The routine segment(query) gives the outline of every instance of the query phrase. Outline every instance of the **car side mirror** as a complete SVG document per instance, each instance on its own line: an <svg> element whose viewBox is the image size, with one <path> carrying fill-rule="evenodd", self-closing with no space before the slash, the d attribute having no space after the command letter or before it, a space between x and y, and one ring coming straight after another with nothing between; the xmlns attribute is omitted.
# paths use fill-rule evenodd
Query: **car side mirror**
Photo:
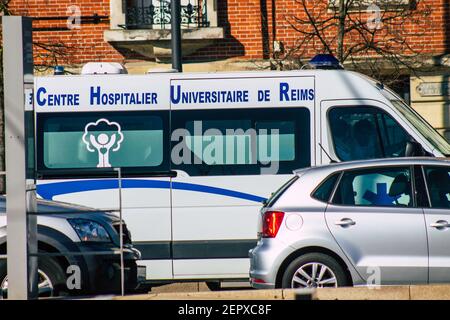
<svg viewBox="0 0 450 320"><path fill-rule="evenodd" d="M419 157L428 156L429 154L423 147L421 144L413 140L409 141L407 141L406 145L405 156L408 157Z"/></svg>

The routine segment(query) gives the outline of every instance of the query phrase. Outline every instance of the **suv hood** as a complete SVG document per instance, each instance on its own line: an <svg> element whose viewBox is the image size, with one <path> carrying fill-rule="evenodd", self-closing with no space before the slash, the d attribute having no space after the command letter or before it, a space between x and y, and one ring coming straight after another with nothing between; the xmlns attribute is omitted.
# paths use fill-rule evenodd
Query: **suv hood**
<svg viewBox="0 0 450 320"><path fill-rule="evenodd" d="M40 213L44 216L48 215L49 216L57 217L66 219L69 218L81 218L88 215L89 219L94 220L100 219L101 220L108 220L113 223L115 222L119 222L119 217L116 213L108 211L102 211L87 207L84 206L71 204L57 201L50 201L46 200L38 199L37 204L38 213ZM0 215L6 215L6 196L0 196Z"/></svg>

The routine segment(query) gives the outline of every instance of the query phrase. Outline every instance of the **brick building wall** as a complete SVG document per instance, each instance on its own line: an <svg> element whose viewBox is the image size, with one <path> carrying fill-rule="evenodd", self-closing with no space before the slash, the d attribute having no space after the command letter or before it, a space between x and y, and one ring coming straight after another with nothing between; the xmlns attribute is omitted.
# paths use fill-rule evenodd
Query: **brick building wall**
<svg viewBox="0 0 450 320"><path fill-rule="evenodd" d="M269 57L274 40L282 42L287 50L295 46L301 35L292 28L288 22L295 16L304 17L304 11L300 3L293 0L217 0L218 10L218 25L224 28L225 39L217 40L214 44L200 50L185 59L190 60L212 60L236 57L247 59L260 59ZM123 62L127 59L140 58L125 52L121 52L103 40L103 32L110 27L107 19L98 24L83 24L81 30L41 31L35 31L35 41L44 45L62 43L67 47L63 50L66 56L59 64L78 64L90 61L112 61ZM426 3L432 10L428 19L419 23L409 23L404 25L406 32L421 34L414 36L409 36L408 43L422 52L427 54L438 55L449 51L450 43L450 0L427 0ZM10 8L13 13L35 17L68 16L67 8L72 5L80 6L82 16L90 16L94 14L109 16L110 5L108 0L11 0ZM35 28L65 28L66 20L55 21L47 20L33 22ZM35 48L37 55L36 64L55 64L50 55L39 47ZM315 54L320 48L310 45L306 51L307 56ZM334 30L330 29L328 36L333 37Z"/></svg>
<svg viewBox="0 0 450 320"><path fill-rule="evenodd" d="M108 43L103 40L103 31L110 28L109 22L106 20L97 24L82 24L81 29L65 30L35 31L33 35L35 42L47 48L52 44L63 44L66 48L62 49L66 57L59 62L61 64L74 64L83 63L89 61L121 61L125 58ZM16 15L21 15L41 18L46 17L59 17L69 16L68 9L71 5L79 6L82 16L91 16L94 14L101 16L109 16L109 0L12 0L9 7L12 13ZM42 20L33 22L33 28L59 28L64 29L67 27L66 20ZM39 45L34 47L36 59L35 64L52 64L51 55L47 50L43 50Z"/></svg>
<svg viewBox="0 0 450 320"><path fill-rule="evenodd" d="M220 23L226 27L227 40L199 51L196 56L223 58L233 56L236 52L247 58L268 58L274 40L282 42L287 51L296 47L302 36L288 23L294 21L294 17L306 18L305 12L300 2L293 0L251 0L245 1L230 0L226 1L219 1ZM420 2L417 12L423 12L429 8L431 11L430 16L423 20L420 16L408 19L406 23L392 32L401 32L413 49L424 54L439 55L450 51L450 0L429 0ZM305 53L309 56L315 55L321 46L316 44L316 46L309 45ZM327 33L328 39L332 39L336 34L337 29L330 29ZM362 15L363 22L368 16ZM353 33L352 39L358 40ZM326 20L329 16L321 16ZM419 19L419 21L410 21L414 19ZM320 12L324 9L319 6ZM312 0L310 4L316 2Z"/></svg>

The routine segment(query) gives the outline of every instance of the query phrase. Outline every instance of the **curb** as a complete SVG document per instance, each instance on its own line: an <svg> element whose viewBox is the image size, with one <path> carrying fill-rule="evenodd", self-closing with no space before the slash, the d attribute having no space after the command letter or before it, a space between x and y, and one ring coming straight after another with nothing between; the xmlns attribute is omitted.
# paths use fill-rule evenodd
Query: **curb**
<svg viewBox="0 0 450 320"><path fill-rule="evenodd" d="M450 285L409 285L407 286L358 287L333 288L321 289L302 289L298 290L292 289L256 290L222 291L214 292L152 293L112 298L115 300L450 300Z"/></svg>

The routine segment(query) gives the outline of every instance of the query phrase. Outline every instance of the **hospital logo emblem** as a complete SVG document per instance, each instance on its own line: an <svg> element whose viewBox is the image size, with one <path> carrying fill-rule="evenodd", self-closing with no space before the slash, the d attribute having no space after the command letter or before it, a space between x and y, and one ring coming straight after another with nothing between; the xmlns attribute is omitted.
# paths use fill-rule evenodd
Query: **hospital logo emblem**
<svg viewBox="0 0 450 320"><path fill-rule="evenodd" d="M94 122L88 123L85 127L82 139L86 145L89 152L98 152L98 162L97 167L100 168L112 167L109 161L110 152L115 152L119 150L124 137L119 124L115 122L111 122L103 118Z"/></svg>

